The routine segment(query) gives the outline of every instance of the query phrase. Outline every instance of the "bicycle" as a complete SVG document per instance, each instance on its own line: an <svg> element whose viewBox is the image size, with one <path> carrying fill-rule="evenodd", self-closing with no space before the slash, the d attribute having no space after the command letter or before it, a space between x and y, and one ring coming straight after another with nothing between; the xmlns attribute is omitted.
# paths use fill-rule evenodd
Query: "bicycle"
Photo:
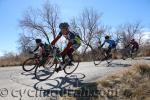
<svg viewBox="0 0 150 100"><path fill-rule="evenodd" d="M95 66L99 65L102 61L106 61L108 65L113 61L112 57L112 53L108 54L107 53L106 54L107 50L106 48L97 48L93 49L92 47L92 54L93 58L92 56L94 63Z"/></svg>
<svg viewBox="0 0 150 100"><path fill-rule="evenodd" d="M48 61L47 59L48 63L47 61L44 66L37 66L35 69L35 78L40 81L42 81L46 80L50 77L52 76L56 69L57 67L58 69L58 63L59 65L62 61L62 60L59 54L60 52L59 48L55 47L52 47L51 53L52 55L51 54ZM77 68L79 66L80 58L78 54L79 53L74 52L73 55L73 59L72 64L74 65L69 66L69 60L70 60L68 56L67 55L64 60L65 64L64 62L64 67L63 69L66 75L67 74L72 74Z"/></svg>
<svg viewBox="0 0 150 100"><path fill-rule="evenodd" d="M24 71L28 72L34 69L35 69L35 67L39 64L40 60L38 54L39 53L32 53L35 55L32 57L27 59L23 62L22 67Z"/></svg>
<svg viewBox="0 0 150 100"><path fill-rule="evenodd" d="M134 45L129 45L125 47L122 52L123 52L123 56L122 59L125 60L128 58L129 58L133 59L137 56L138 52L137 50L133 50L132 52L132 46Z"/></svg>

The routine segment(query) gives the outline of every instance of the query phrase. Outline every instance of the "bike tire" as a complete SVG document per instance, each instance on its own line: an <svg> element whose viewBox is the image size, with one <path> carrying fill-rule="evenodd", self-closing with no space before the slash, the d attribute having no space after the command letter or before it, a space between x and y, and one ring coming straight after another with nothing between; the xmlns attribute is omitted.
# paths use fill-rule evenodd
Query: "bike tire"
<svg viewBox="0 0 150 100"><path fill-rule="evenodd" d="M35 73L33 74L35 74L35 78L40 81L44 81L51 77L55 71L56 67L57 67L57 63L54 63L54 62L55 61L51 62L52 63L53 63L53 64L49 66L49 69L45 69L44 65L40 65L42 66L38 65L35 69ZM44 78L39 77L42 76L42 74ZM40 71L44 72L41 74ZM54 66L54 69L51 68ZM44 76L45 74L45 78Z"/></svg>
<svg viewBox="0 0 150 100"><path fill-rule="evenodd" d="M73 61L72 60L73 66L69 66L67 64L64 68L64 73L68 75L73 73L78 67L81 60L80 61L80 56L78 54L74 54L73 56L74 57L72 58L77 60ZM68 71L68 69L72 68L70 67L74 68L70 71ZM76 58L75 59L75 57L76 57Z"/></svg>
<svg viewBox="0 0 150 100"><path fill-rule="evenodd" d="M112 57L107 59L106 60L106 61L108 65L113 61Z"/></svg>
<svg viewBox="0 0 150 100"><path fill-rule="evenodd" d="M37 65L35 61L35 58L30 58L26 60L23 62L23 63L22 67L24 71L28 72L34 69ZM32 64L32 68L31 65L31 64ZM33 63L35 64L33 64L31 63Z"/></svg>
<svg viewBox="0 0 150 100"><path fill-rule="evenodd" d="M101 64L102 60L103 62L104 56L100 50L99 52L99 48L98 50L92 50L92 54L93 58L92 56L95 67L96 66L100 64Z"/></svg>

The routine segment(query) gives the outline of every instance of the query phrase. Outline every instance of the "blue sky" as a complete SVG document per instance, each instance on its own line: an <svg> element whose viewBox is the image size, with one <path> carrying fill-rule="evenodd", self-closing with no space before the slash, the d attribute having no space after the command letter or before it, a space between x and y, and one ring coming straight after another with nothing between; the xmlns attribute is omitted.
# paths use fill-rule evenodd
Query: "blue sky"
<svg viewBox="0 0 150 100"><path fill-rule="evenodd" d="M53 4L57 4L59 6L61 14L62 21L69 21L72 17L77 16L81 13L84 8L92 8L98 12L99 13L103 13L102 19L101 19L104 24L111 25L114 27L121 24L125 23L130 22L142 21L142 23L145 27L150 29L150 22L149 17L150 19L150 12L149 14L150 8L150 0L51 0L49 1ZM0 0L0 48L0 55L6 51L10 51L17 52L17 46L18 48L17 42L19 34L21 31L18 25L19 20L22 17L25 10L30 7L37 8L41 7L45 0Z"/></svg>

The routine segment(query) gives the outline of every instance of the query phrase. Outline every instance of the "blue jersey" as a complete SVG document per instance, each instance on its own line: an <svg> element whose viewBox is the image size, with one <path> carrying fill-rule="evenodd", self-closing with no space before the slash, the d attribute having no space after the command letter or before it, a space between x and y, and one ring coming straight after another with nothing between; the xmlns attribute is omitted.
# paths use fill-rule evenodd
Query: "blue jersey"
<svg viewBox="0 0 150 100"><path fill-rule="evenodd" d="M111 48L116 45L115 41L113 40L105 40L103 44L102 43L102 47L105 43L108 43L109 44L109 48Z"/></svg>

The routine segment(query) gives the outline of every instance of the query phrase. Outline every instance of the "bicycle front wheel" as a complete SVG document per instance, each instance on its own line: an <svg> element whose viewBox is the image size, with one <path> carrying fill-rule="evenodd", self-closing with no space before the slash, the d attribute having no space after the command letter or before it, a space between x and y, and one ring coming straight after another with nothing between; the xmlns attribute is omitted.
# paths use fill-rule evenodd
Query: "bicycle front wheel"
<svg viewBox="0 0 150 100"><path fill-rule="evenodd" d="M94 63L95 67L96 66L100 64L104 59L105 57L101 50L100 49L94 50L93 48L92 53L93 58L92 56Z"/></svg>
<svg viewBox="0 0 150 100"><path fill-rule="evenodd" d="M106 61L108 65L113 61L112 57L108 57L106 60Z"/></svg>
<svg viewBox="0 0 150 100"><path fill-rule="evenodd" d="M55 70L56 66L57 68L57 62L56 64L54 58L50 58L48 59L47 59L46 63L44 65L38 66L35 68L35 78L40 81L42 81L46 80L54 74Z"/></svg>
<svg viewBox="0 0 150 100"><path fill-rule="evenodd" d="M27 72L28 72L34 69L37 65L35 59L36 58L30 58L26 60L25 60L22 66L23 70Z"/></svg>
<svg viewBox="0 0 150 100"><path fill-rule="evenodd" d="M80 60L81 61L80 57L81 58L79 54L75 53L73 55L73 60L71 65L66 65L64 69L64 72L67 74L71 74L78 68L79 64Z"/></svg>

